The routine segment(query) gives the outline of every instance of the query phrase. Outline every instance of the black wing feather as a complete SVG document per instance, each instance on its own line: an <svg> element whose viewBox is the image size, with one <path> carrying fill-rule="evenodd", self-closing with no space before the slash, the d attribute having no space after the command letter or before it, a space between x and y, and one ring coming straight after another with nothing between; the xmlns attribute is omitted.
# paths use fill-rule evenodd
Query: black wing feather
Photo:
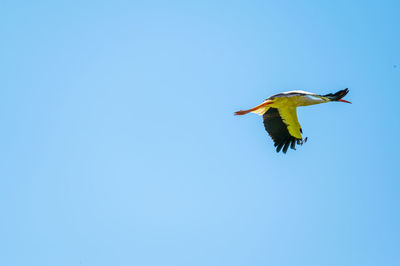
<svg viewBox="0 0 400 266"><path fill-rule="evenodd" d="M286 153L289 147L292 149L295 149L295 145L298 139L300 143L301 139L294 138L289 132L287 126L283 121L281 117L277 108L269 108L267 112L263 116L264 122L264 126L266 130L274 142L274 146L276 147L276 151L278 152L282 149L283 153Z"/></svg>

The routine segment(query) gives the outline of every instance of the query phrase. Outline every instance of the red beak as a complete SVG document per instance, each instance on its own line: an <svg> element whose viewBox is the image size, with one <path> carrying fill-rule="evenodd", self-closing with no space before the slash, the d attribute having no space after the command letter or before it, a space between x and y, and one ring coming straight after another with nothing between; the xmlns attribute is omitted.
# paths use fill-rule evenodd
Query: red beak
<svg viewBox="0 0 400 266"><path fill-rule="evenodd" d="M338 101L347 103L351 104L351 102L341 99L338 100Z"/></svg>

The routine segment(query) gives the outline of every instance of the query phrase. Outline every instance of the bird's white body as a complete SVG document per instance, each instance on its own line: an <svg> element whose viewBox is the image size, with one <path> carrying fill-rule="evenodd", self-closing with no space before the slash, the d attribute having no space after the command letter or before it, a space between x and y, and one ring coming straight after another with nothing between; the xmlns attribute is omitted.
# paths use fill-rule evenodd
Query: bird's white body
<svg viewBox="0 0 400 266"><path fill-rule="evenodd" d="M273 99L273 103L269 106L271 107L292 106L292 107L305 106L317 104L322 103L329 101L329 99L314 93L298 90L294 91L290 91L274 95L268 98L266 101L272 101Z"/></svg>
<svg viewBox="0 0 400 266"><path fill-rule="evenodd" d="M250 112L262 115L270 108L288 108L290 107L295 108L301 106L305 106L317 104L322 103L329 101L330 100L318 95L313 93L297 90L299 91L290 91L274 95L265 100L265 101L252 111Z"/></svg>

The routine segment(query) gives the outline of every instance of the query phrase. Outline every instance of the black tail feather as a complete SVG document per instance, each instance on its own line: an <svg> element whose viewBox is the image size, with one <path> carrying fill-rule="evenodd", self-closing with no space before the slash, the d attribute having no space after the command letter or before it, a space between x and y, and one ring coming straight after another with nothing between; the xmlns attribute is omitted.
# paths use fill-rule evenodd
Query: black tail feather
<svg viewBox="0 0 400 266"><path fill-rule="evenodd" d="M322 96L327 98L331 100L332 101L338 101L338 100L343 98L349 91L349 89L347 88L343 90L341 90L333 94L332 93L324 95L322 95Z"/></svg>

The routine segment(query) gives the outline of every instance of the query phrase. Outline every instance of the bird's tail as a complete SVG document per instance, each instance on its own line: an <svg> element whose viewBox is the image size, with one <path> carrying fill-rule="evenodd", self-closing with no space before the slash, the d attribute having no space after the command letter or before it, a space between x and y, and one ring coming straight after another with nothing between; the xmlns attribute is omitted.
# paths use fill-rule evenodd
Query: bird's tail
<svg viewBox="0 0 400 266"><path fill-rule="evenodd" d="M247 114L251 112L256 113L260 115L264 114L267 111L268 107L266 106L274 102L268 101L266 101L261 104L253 108L247 110L243 110L237 111L233 114L236 115L243 115Z"/></svg>
<svg viewBox="0 0 400 266"><path fill-rule="evenodd" d="M346 96L349 91L349 89L347 88L343 90L341 90L333 94L332 93L324 95L322 95L322 96L327 98L332 101L337 101L341 99L345 96Z"/></svg>

